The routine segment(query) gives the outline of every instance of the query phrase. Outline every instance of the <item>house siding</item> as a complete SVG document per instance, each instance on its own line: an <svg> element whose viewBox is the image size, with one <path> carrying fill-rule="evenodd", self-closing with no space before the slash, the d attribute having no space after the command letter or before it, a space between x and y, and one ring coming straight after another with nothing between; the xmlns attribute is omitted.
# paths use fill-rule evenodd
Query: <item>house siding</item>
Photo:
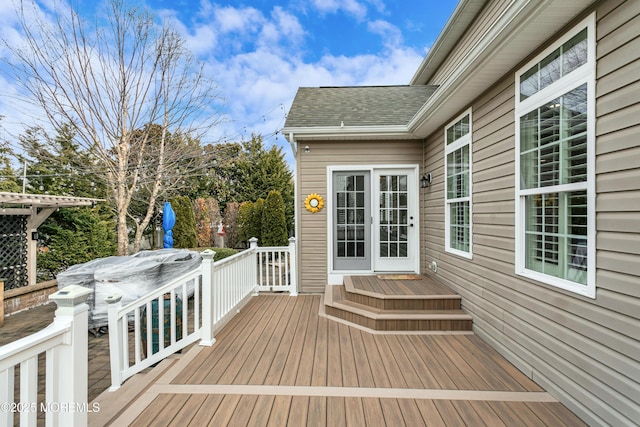
<svg viewBox="0 0 640 427"><path fill-rule="evenodd" d="M299 236L298 242L300 262L299 276L300 292L323 292L328 279L327 220L332 208L330 201L330 194L327 190L327 166L352 165L419 164L422 157L422 145L420 141L394 141L349 141L345 142L323 141L300 142L297 157L297 165L299 176L298 200ZM325 209L316 213L309 213L304 206L304 200L310 193L317 193L325 199ZM310 152L304 153L304 146L309 146Z"/></svg>
<svg viewBox="0 0 640 427"><path fill-rule="evenodd" d="M595 7L597 23L596 122L596 269L597 297L590 299L515 275L515 119L514 72L509 72L470 105L473 112L473 259L469 260L444 252L444 136L441 130L425 139L424 171L433 173L433 185L422 193L421 207L422 229L422 272L437 278L461 294L464 307L474 318L474 330L523 371L590 424L632 425L640 418L640 62L640 1L601 1ZM435 275L428 267L433 260L439 265ZM490 4L483 13L493 9Z"/></svg>

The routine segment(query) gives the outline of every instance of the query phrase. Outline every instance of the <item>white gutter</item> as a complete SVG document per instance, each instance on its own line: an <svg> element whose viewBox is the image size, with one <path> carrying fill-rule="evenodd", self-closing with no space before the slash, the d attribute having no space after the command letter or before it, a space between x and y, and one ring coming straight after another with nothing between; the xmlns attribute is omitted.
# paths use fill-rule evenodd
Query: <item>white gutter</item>
<svg viewBox="0 0 640 427"><path fill-rule="evenodd" d="M416 136L411 133L406 125L395 125L391 126L354 126L306 127L292 127L283 129L283 132L295 135L297 141L312 139L331 139L335 138L348 139L416 139Z"/></svg>

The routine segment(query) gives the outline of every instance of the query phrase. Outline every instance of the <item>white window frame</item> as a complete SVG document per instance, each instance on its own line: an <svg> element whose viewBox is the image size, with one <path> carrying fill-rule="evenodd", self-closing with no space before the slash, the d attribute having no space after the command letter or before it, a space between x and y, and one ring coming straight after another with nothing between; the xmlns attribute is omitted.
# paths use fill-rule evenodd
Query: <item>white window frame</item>
<svg viewBox="0 0 640 427"><path fill-rule="evenodd" d="M469 259L473 259L473 235L472 180L472 136L473 130L472 109L470 108L448 123L444 128L444 178L445 183L444 196L445 222L445 251ZM469 160L468 184L469 192L467 197L448 199L448 155L453 152L465 147L467 147ZM455 248L451 247L451 221L449 205L458 202L468 202L469 206L469 248L468 252ZM450 143L447 139L447 129L465 117L469 116L469 132L465 135Z"/></svg>
<svg viewBox="0 0 640 427"><path fill-rule="evenodd" d="M596 65L595 36L596 27L595 12L578 24L515 73L515 201L516 220L515 237L516 260L515 274L578 294L592 298L596 297L596 269L595 172L595 69ZM565 94L585 84L587 85L587 178L586 182L566 184L528 189L521 188L520 143L520 118L547 102ZM586 285L527 269L525 265L526 253L526 217L525 196L542 193L577 191L587 190L587 281ZM520 101L520 76L587 27L587 62L524 100Z"/></svg>

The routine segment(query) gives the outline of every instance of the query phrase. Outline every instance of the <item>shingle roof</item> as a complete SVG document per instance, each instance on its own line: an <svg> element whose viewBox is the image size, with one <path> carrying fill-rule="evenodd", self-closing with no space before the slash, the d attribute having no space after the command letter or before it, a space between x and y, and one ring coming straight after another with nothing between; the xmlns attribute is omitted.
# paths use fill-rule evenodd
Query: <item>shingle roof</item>
<svg viewBox="0 0 640 427"><path fill-rule="evenodd" d="M354 126L386 126L407 125L416 113L424 104L438 86L406 86L376 86L299 88L286 120L285 128L294 128L340 126L342 122L345 127Z"/></svg>

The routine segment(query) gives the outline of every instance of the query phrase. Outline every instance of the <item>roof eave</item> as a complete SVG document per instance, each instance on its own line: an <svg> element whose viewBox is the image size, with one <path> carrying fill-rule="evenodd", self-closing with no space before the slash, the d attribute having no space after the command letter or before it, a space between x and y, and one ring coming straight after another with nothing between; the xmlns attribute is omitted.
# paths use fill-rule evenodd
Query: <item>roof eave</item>
<svg viewBox="0 0 640 427"><path fill-rule="evenodd" d="M310 140L360 140L364 139L369 140L408 139L420 139L409 131L407 125L394 125L392 126L341 126L319 127L290 127L282 129L282 133L287 136L292 134L295 141Z"/></svg>
<svg viewBox="0 0 640 427"><path fill-rule="evenodd" d="M473 21L476 16L487 2L487 0L461 0L452 13L449 19L433 44L429 49L428 53L419 66L411 80L410 85L423 85L427 84L433 75L447 58L451 51Z"/></svg>
<svg viewBox="0 0 640 427"><path fill-rule="evenodd" d="M445 124L445 122L469 106L470 102L495 83L498 78L511 70L570 21L584 11L594 0L586 2L561 2L548 0L536 2L528 0L515 0L511 5L487 31L480 42L466 54L464 60L439 82L428 82L440 84L438 88L410 121L408 125L409 131L419 137L424 138Z"/></svg>

